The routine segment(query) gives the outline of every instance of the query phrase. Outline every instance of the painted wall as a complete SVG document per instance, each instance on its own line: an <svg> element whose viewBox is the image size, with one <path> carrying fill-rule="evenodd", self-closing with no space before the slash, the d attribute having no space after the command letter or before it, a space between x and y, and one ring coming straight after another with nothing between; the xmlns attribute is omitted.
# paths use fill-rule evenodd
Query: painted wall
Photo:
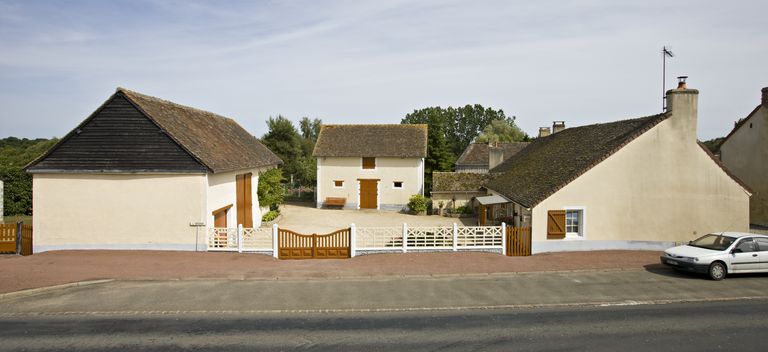
<svg viewBox="0 0 768 352"><path fill-rule="evenodd" d="M227 213L227 226L232 228L237 227L237 209L236 186L236 176L241 174L252 173L251 183L252 197L252 205L253 223L254 227L259 227L261 220L262 212L257 194L259 175L268 169L248 169L231 172L212 174L208 174L206 178L207 183L206 218L206 225L211 228L214 223L213 211L231 204L232 206Z"/></svg>
<svg viewBox="0 0 768 352"><path fill-rule="evenodd" d="M343 197L347 199L346 208L358 209L359 200L359 186L358 179L380 179L378 186L378 200L379 208L385 210L399 210L403 209L412 195L417 194L423 194L423 159L417 158L392 158L376 157L376 169L368 170L362 169L362 158L356 157L318 157L317 162L317 206L321 208L326 197ZM394 181L403 181L403 189L396 189L392 186ZM334 186L334 180L340 180L344 182L343 187L338 188Z"/></svg>
<svg viewBox="0 0 768 352"><path fill-rule="evenodd" d="M731 172L738 177L752 189L753 195L750 201L750 223L768 226L768 106L762 104L759 109L737 130L720 146L720 156L722 161ZM768 94L767 90L762 94Z"/></svg>
<svg viewBox="0 0 768 352"><path fill-rule="evenodd" d="M93 174L33 174L34 252L64 249L149 249L194 250L197 242L205 243L205 228L199 228L199 235L189 223L205 221L205 210L206 176L202 174L177 175Z"/></svg>
<svg viewBox="0 0 768 352"><path fill-rule="evenodd" d="M466 205L473 207L472 203L468 205L468 204L472 199L476 197L484 196L487 194L484 192L458 192L454 193L448 192L432 192L430 196L433 202L433 207L436 208L438 207L438 203L442 201L444 205L444 208L448 209L455 208Z"/></svg>
<svg viewBox="0 0 768 352"><path fill-rule="evenodd" d="M697 94L668 94L668 101L672 116L651 129L539 204L532 210L533 252L591 249L659 249L670 246L675 242L688 241L710 232L721 231L748 231L749 194L724 172L696 142L696 126ZM584 210L583 239L547 240L547 211L565 209L578 206Z"/></svg>

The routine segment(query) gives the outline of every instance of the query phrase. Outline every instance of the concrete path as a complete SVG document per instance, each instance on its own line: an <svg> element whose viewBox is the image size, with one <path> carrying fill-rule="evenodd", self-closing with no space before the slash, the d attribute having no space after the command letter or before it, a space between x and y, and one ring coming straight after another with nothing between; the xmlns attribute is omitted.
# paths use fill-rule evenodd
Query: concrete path
<svg viewBox="0 0 768 352"><path fill-rule="evenodd" d="M764 275L737 276L718 282L665 270L656 271L634 270L515 274L504 274L470 277L310 280L254 280L118 281L90 286L68 288L26 297L0 299L0 316L38 314L132 314L224 313L231 312L260 313L322 311L391 311L481 309L541 306L546 307L580 305L632 305L646 303L686 302L768 298L768 281Z"/></svg>

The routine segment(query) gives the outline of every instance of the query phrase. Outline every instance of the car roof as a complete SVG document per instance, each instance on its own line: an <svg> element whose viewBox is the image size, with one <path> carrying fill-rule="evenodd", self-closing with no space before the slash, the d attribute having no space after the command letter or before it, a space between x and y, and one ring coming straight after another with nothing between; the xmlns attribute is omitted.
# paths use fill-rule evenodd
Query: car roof
<svg viewBox="0 0 768 352"><path fill-rule="evenodd" d="M713 233L711 234L722 235L737 238L749 236L754 237L759 237L768 238L768 235L757 234L753 233L737 232L720 232L718 233Z"/></svg>

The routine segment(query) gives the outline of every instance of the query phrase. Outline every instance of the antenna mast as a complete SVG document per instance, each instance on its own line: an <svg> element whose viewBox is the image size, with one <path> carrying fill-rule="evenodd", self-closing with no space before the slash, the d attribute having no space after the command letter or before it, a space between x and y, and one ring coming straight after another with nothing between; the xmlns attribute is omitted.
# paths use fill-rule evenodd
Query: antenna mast
<svg viewBox="0 0 768 352"><path fill-rule="evenodd" d="M662 111L666 111L666 61L667 57L672 58L674 57L674 53L673 53L665 46L663 46L662 54L663 60L663 68L662 91Z"/></svg>

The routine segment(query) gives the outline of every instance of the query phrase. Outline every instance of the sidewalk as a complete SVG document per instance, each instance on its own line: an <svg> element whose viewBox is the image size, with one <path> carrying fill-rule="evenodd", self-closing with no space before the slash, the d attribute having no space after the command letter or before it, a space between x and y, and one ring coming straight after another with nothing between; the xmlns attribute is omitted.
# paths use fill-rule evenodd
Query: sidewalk
<svg viewBox="0 0 768 352"><path fill-rule="evenodd" d="M254 254L191 252L170 251L54 251L23 257L12 255L0 255L0 294L22 290L96 279L139 280L168 280L213 278L242 280L247 279L333 278L382 277L449 275L581 270L634 269L657 265L660 252L648 251L606 251L547 253L526 257L506 257L498 254L478 252L446 252L366 255L343 260L278 260L266 255Z"/></svg>

